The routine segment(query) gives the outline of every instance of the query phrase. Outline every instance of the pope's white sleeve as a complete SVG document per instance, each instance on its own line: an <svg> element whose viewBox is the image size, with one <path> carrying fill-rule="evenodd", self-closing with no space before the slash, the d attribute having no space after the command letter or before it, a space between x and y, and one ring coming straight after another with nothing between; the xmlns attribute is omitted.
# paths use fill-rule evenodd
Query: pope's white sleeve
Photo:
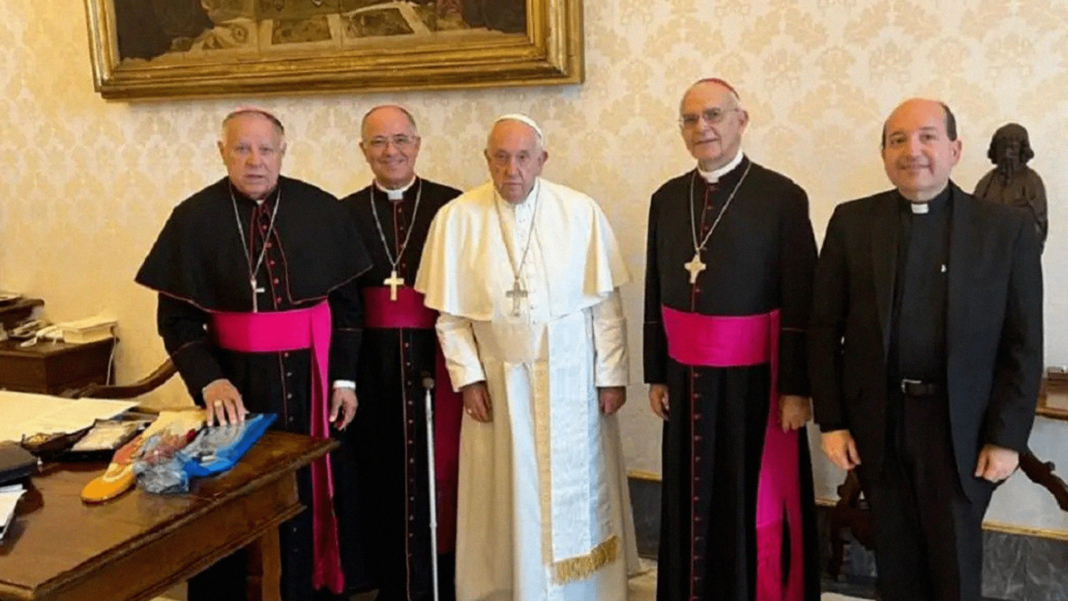
<svg viewBox="0 0 1068 601"><path fill-rule="evenodd" d="M454 392L459 390L469 384L485 380L485 375L479 358L477 344L474 338L471 320L441 312L436 323L436 329Z"/></svg>
<svg viewBox="0 0 1068 601"><path fill-rule="evenodd" d="M627 343L626 319L623 314L621 299L618 289L614 289L607 298L592 308L594 346L595 350L595 386L602 387L627 386L629 373Z"/></svg>

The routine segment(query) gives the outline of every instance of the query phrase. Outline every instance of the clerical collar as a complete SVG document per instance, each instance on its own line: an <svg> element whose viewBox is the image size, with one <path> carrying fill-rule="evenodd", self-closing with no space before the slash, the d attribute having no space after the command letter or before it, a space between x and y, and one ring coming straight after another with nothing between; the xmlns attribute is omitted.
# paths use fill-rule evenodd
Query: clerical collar
<svg viewBox="0 0 1068 601"><path fill-rule="evenodd" d="M404 195L409 188L415 183L417 177L413 176L413 178L405 185L399 188L392 189L386 188L379 183L377 179L374 180L374 186L379 190L385 193L390 201L396 201L403 200Z"/></svg>
<svg viewBox="0 0 1068 601"><path fill-rule="evenodd" d="M702 170L699 164L697 169L702 178L711 184L717 183L719 179L737 167L742 161L744 157L743 151L739 148L738 152L732 160L722 167L711 171Z"/></svg>
<svg viewBox="0 0 1068 601"><path fill-rule="evenodd" d="M899 204L902 211L908 211L915 215L937 214L941 212L949 205L951 196L951 186L947 185L946 188L935 197L928 201L924 202L914 202L909 200L899 193Z"/></svg>

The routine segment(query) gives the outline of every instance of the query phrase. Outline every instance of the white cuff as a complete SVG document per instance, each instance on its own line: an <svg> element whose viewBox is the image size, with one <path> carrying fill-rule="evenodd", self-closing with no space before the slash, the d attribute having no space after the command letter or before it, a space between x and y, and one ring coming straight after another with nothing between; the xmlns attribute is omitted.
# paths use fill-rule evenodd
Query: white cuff
<svg viewBox="0 0 1068 601"><path fill-rule="evenodd" d="M354 381L346 380L336 380L333 384L334 389L342 388L356 390L356 384Z"/></svg>

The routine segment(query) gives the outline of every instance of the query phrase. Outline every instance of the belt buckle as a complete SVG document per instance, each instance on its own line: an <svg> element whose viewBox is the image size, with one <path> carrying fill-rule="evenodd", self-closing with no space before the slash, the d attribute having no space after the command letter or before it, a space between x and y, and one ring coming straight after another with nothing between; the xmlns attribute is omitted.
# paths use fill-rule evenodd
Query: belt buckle
<svg viewBox="0 0 1068 601"><path fill-rule="evenodd" d="M908 389L910 385L919 385L923 382L919 380L909 379L902 379L900 383L900 387L902 394L909 395Z"/></svg>

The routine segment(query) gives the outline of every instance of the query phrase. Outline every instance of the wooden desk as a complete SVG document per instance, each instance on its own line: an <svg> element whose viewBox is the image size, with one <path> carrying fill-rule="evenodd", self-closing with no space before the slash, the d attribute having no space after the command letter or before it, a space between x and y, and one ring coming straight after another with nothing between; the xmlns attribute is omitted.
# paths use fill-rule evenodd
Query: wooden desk
<svg viewBox="0 0 1068 601"><path fill-rule="evenodd" d="M105 384L107 380L110 360L114 339L108 339L84 344L70 344L59 342L43 341L27 348L19 348L18 341L10 340L0 342L0 388L16 391L60 395L69 390L81 388L93 383Z"/></svg>
<svg viewBox="0 0 1068 601"><path fill-rule="evenodd" d="M236 549L248 546L261 561L261 580L249 586L250 599L278 600L280 573L277 526L304 509L297 499L295 471L336 446L336 442L271 431L229 473L197 482L190 494L173 496L151 495L136 489L114 501L96 506L83 505L78 495L84 485L103 470L103 465L81 466L60 463L48 467L45 474L33 478L34 489L19 504L16 520L0 548L0 601L137 601L151 599L192 576Z"/></svg>

